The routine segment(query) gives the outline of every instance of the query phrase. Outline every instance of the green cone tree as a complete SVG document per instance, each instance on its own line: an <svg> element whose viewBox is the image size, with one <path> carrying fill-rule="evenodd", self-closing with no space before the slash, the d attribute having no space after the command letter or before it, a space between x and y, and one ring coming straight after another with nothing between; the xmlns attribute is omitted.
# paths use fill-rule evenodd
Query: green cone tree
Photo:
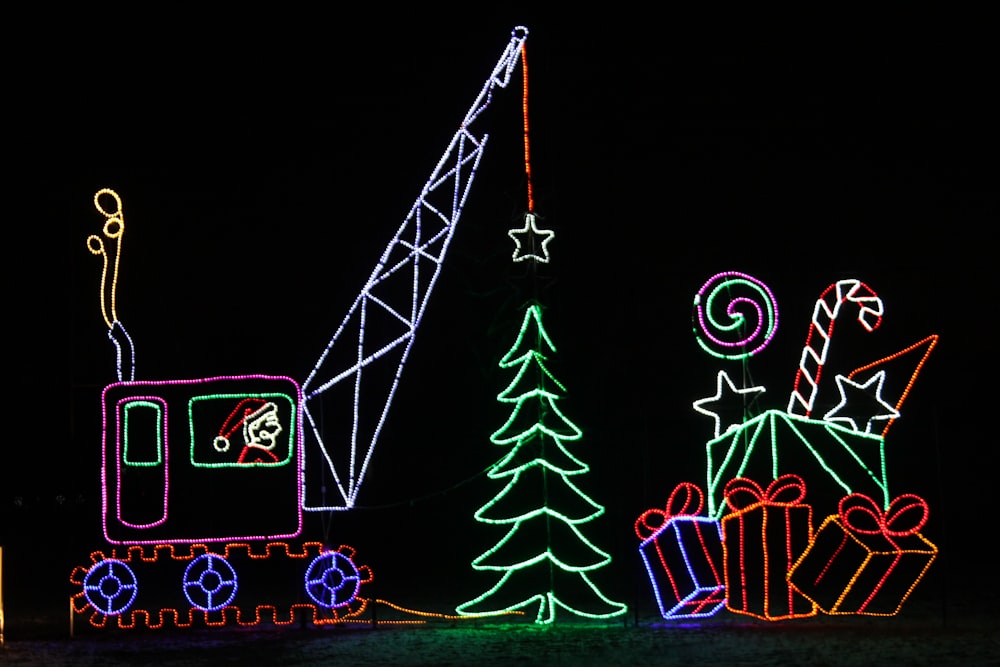
<svg viewBox="0 0 1000 667"><path fill-rule="evenodd" d="M516 371L511 383L496 397L499 402L512 406L508 420L490 437L493 444L511 448L488 472L489 478L506 483L502 490L474 513L478 522L506 528L505 536L471 563L474 569L497 574L498 581L483 594L456 607L459 614L472 615L536 610L535 623L545 624L555 621L557 607L586 618L609 618L626 613L628 606L608 599L590 578L590 573L611 563L611 557L586 538L581 528L603 514L605 509L584 493L572 480L590 471L588 466L568 451L567 444L580 440L583 432L561 412L557 404L565 395L565 389L545 365L555 348L542 323L542 309L537 303L528 306L516 342L500 361L499 367Z"/></svg>

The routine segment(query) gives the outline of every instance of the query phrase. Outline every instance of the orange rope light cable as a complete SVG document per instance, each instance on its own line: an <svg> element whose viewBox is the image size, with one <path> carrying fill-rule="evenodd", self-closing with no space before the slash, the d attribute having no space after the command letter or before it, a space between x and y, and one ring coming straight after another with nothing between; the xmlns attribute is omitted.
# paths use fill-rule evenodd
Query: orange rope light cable
<svg viewBox="0 0 1000 667"><path fill-rule="evenodd" d="M423 617L435 618L445 620L470 620L492 618L504 616L524 616L526 612L518 610L510 610L477 614L453 615L417 610L404 607L386 600L375 598L374 602L387 606L399 612L413 615Z"/></svg>
<svg viewBox="0 0 1000 667"><path fill-rule="evenodd" d="M534 206L531 174L530 157L529 134L528 103L528 70L525 44L522 43L521 48L523 87L522 103L524 135L524 149L525 171L527 182L527 204L528 212L534 212Z"/></svg>

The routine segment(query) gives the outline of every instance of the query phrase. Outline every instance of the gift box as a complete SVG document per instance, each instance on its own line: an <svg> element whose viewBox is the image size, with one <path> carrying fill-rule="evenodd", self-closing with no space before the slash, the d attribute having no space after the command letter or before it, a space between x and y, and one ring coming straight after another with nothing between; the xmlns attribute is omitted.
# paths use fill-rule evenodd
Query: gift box
<svg viewBox="0 0 1000 667"><path fill-rule="evenodd" d="M852 494L842 499L837 514L828 516L818 530L812 543L789 571L789 583L827 614L895 615L936 557L938 548L918 533L927 520L928 509L925 500L910 493L895 498L885 512L873 499L861 494Z"/></svg>
<svg viewBox="0 0 1000 667"><path fill-rule="evenodd" d="M802 503L805 495L805 484L799 476L788 474L773 480L765 490L751 479L737 478L730 481L725 487L725 501L731 512L720 519L723 538L723 566L727 608L731 611L771 621L816 615L817 607L813 602L790 586L787 580L788 571L812 541L812 507Z"/></svg>
<svg viewBox="0 0 1000 667"><path fill-rule="evenodd" d="M639 550L647 571L660 612L664 619L694 618L713 616L725 603L724 586L722 578L722 552L721 529L717 520L699 515L705 502L701 488L689 483L682 483L677 486L670 495L665 509L652 508L640 515L635 524L636 533L642 541Z"/></svg>
<svg viewBox="0 0 1000 667"><path fill-rule="evenodd" d="M852 430L831 422L801 417L777 410L769 410L706 444L708 469L706 488L709 516L719 518L726 510L723 493L727 481L739 477L763 480L774 479L785 473L795 474L809 480L810 503L825 515L834 512L840 499L849 493L864 493L888 503L889 499L885 469L884 442L881 436Z"/></svg>

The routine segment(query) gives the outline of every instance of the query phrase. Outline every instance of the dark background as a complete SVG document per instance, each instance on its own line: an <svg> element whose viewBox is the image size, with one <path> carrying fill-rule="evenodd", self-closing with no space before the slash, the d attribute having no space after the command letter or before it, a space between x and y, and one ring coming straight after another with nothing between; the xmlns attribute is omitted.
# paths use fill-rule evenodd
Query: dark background
<svg viewBox="0 0 1000 667"><path fill-rule="evenodd" d="M137 345L137 379L174 379L243 372L285 374L303 380L407 211L517 24L528 25L532 162L537 210L555 233L551 261L533 277L509 260L513 246L506 233L525 209L520 116L520 69L482 121L491 141L423 324L355 512L308 516L305 538L352 544L376 573L378 594L406 603L409 596L453 607L493 583L468 563L501 536L471 516L500 486L481 473L503 453L487 439L508 415L494 398L510 377L495 364L513 341L525 302L537 296L559 353L552 370L570 391L563 410L586 434L573 452L593 468L579 484L608 510L587 532L616 559L602 581L612 598L648 604L631 523L682 480L704 484L705 449L712 421L692 411L691 401L713 394L718 369L737 377L741 366L704 355L691 335L691 298L709 275L734 269L767 282L777 297L781 321L774 342L748 364L754 383L767 386L763 407L785 408L815 299L834 280L857 277L873 287L887 305L883 327L866 339L839 328L833 348L850 370L937 332L942 339L886 441L890 490L925 495L932 509L924 534L941 548L940 564L917 592L931 599L995 600L996 588L984 573L994 466L993 405L996 170L995 46L966 25L828 33L812 22L791 30L728 32L643 16L557 20L516 15L440 22L414 16L372 29L370 22L255 19L251 28L191 20L154 39L147 29L69 29L67 35L45 34L11 62L17 108L8 139L15 237L8 251L9 438L0 472L0 542L6 549L5 583L28 579L63 596L69 569L100 547L100 388L114 380L114 357L98 307L99 264L83 243L103 222L91 203L97 189L111 187L124 198L127 227L117 308ZM8 591L8 618L24 598Z"/></svg>

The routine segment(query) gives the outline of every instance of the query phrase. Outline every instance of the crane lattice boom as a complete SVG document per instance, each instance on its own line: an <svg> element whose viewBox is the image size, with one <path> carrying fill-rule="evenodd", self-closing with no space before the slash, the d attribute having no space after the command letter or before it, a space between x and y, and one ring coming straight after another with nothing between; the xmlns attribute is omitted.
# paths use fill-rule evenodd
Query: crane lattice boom
<svg viewBox="0 0 1000 667"><path fill-rule="evenodd" d="M506 88L520 57L527 30L517 26L490 75L398 230L386 247L368 279L302 386L306 421L304 509L313 511L349 509L353 506L397 388L405 364L474 179L489 135L474 133L472 126L492 100L494 87ZM336 498L328 499L324 478L332 481L338 492Z"/></svg>

